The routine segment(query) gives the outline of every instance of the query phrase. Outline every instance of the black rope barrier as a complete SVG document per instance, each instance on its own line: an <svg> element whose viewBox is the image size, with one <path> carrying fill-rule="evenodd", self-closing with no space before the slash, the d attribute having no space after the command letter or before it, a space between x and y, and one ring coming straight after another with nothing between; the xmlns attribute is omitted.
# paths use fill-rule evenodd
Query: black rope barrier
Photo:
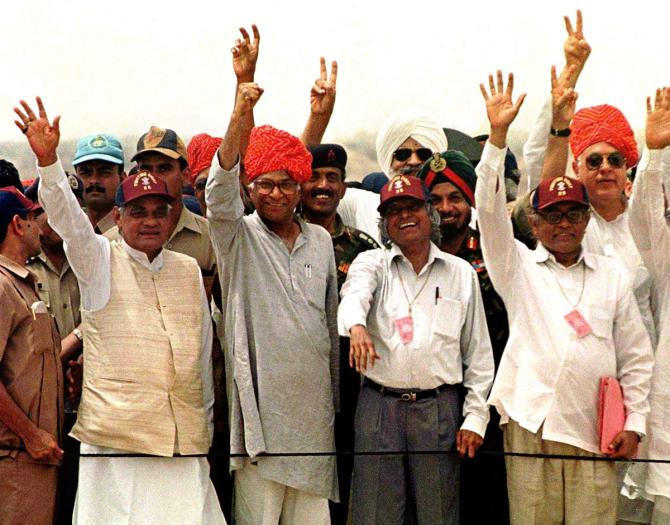
<svg viewBox="0 0 670 525"><path fill-rule="evenodd" d="M395 451L349 451L327 452L269 452L261 453L254 457L313 457L336 456L371 456L426 455L458 455L458 450L422 450L416 451L399 450ZM475 457L484 456L503 456L566 460L618 462L649 463L670 464L670 459L630 458L614 458L606 456L586 456L551 454L479 450ZM138 453L78 453L65 451L63 455L70 456L86 457L95 458L99 457L118 458L159 458L163 459L170 456L160 456ZM228 453L217 451L213 451L207 454L181 455L177 454L170 457L175 458L222 457L239 458L249 458L249 454L241 453ZM27 452L24 447L0 446L0 450Z"/></svg>

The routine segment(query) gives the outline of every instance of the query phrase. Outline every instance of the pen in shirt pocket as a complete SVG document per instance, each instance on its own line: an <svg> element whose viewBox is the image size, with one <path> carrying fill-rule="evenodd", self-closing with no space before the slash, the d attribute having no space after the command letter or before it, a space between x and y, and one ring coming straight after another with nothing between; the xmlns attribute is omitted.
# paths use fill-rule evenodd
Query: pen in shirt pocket
<svg viewBox="0 0 670 525"><path fill-rule="evenodd" d="M435 305L437 305L440 298L439 289L439 287L436 287L435 292Z"/></svg>
<svg viewBox="0 0 670 525"><path fill-rule="evenodd" d="M305 277L311 279L312 275L312 269L311 264L305 264Z"/></svg>

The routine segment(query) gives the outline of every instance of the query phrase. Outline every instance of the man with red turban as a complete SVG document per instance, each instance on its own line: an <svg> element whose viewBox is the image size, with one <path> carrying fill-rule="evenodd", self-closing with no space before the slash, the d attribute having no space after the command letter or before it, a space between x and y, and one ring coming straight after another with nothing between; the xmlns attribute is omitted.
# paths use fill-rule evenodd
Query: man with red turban
<svg viewBox="0 0 670 525"><path fill-rule="evenodd" d="M194 189L196 198L200 205L203 215L206 215L206 205L204 196L204 192L211 165L212 159L222 141L221 137L213 137L205 133L201 133L192 137L187 147L187 150L191 172L191 178L190 182Z"/></svg>
<svg viewBox="0 0 670 525"><path fill-rule="evenodd" d="M336 323L337 303L337 276L331 237L325 229L305 222L294 214L300 198L300 184L310 179L312 157L300 140L286 132L267 126L252 129L244 164L250 184L250 195L257 212L245 217L239 190L239 152L244 120L263 92L255 83L241 83L228 129L212 165L206 191L208 217L217 258L224 302L222 312L225 325L224 350L226 357L230 412L231 454L248 454L248 458L232 457L231 464L235 479L235 522L239 524L330 523L328 499L338 500L335 456L258 456L263 453L302 453L334 451L333 419L338 404L339 346Z"/></svg>

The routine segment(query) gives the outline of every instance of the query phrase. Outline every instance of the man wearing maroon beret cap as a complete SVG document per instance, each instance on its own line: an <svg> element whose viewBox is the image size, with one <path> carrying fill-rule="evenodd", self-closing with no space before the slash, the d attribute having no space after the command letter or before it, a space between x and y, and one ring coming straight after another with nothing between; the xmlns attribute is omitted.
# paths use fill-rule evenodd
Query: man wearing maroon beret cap
<svg viewBox="0 0 670 525"><path fill-rule="evenodd" d="M81 457L79 465L79 482L72 523L95 523L103 516L109 522L226 524L209 477L209 466L204 456L211 446L213 394L211 320L200 270L194 258L162 248L170 232L170 206L174 199L165 180L143 170L125 179L117 189L114 216L121 238L113 241L97 234L73 195L56 151L60 140L59 117L50 122L41 99L37 98L38 115L22 100L16 123L25 136L36 157L40 179L39 197L49 216L49 223L64 241L66 255L80 285L85 368L81 401L71 435L80 441L82 454L115 455L125 453L158 456L148 460L131 456L121 461L104 457ZM182 498L189 499L189 505L182 505ZM173 459L175 453L184 457Z"/></svg>

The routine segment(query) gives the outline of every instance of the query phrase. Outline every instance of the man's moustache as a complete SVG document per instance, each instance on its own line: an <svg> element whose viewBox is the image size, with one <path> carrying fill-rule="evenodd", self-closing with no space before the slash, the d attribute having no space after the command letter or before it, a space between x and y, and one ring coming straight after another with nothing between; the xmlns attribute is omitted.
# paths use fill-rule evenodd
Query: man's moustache
<svg viewBox="0 0 670 525"><path fill-rule="evenodd" d="M94 191L101 192L105 193L105 187L101 185L97 184L92 184L85 189L85 193L89 193Z"/></svg>

